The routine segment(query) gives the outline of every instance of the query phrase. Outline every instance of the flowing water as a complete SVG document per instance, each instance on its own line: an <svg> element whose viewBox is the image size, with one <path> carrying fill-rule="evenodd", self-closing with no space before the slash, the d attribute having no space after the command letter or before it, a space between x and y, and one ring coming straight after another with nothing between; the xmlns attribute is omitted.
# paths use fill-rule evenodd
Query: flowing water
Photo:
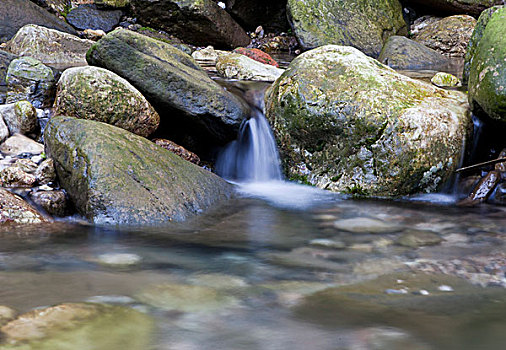
<svg viewBox="0 0 506 350"><path fill-rule="evenodd" d="M243 125L239 139L225 150L218 168L225 176L236 181L238 197L188 222L155 228L128 229L82 225L68 220L47 226L13 227L0 231L0 304L25 312L34 308L66 302L96 302L121 305L140 311L155 319L155 329L150 336L151 349L238 349L294 350L321 349L502 349L506 343L506 210L500 207L455 208L452 197L440 195L395 201L353 200L313 188L281 181L278 156L270 132L260 109L256 109L249 121ZM59 348L91 349L71 342ZM124 349L119 345L110 345L107 349Z"/></svg>

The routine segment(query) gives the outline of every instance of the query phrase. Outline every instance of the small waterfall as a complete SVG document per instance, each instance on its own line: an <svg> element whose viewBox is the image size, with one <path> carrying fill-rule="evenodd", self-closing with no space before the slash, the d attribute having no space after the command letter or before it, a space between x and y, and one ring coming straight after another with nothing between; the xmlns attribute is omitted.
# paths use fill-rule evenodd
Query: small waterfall
<svg viewBox="0 0 506 350"><path fill-rule="evenodd" d="M227 179L240 182L256 182L277 181L282 180L279 157L276 144L269 124L263 112L263 91L253 100L254 104L250 118L244 121L241 127L239 134L238 139L230 143L219 155L216 164L216 170L218 174Z"/></svg>

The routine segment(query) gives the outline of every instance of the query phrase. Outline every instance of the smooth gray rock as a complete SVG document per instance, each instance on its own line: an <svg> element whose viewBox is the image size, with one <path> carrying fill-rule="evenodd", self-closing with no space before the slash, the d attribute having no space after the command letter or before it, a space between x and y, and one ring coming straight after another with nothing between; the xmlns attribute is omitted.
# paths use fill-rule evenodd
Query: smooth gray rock
<svg viewBox="0 0 506 350"><path fill-rule="evenodd" d="M88 29L97 30L103 30L104 32L108 32L118 25L123 14L122 10L106 10L98 9L94 4L83 4L71 10L66 17L68 22L77 29L82 30Z"/></svg>

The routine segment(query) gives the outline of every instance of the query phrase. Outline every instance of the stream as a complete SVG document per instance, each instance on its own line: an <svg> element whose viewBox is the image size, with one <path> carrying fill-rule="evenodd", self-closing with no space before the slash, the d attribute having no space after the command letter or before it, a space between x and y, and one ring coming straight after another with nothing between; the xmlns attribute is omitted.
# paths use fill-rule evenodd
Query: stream
<svg viewBox="0 0 506 350"><path fill-rule="evenodd" d="M457 208L453 195L437 194L394 200L357 200L306 186L282 181L279 168L263 165L258 173L257 159L277 160L277 155L266 156L254 147L269 145L264 131L256 131L263 118L259 109L241 139L224 152L219 171L236 184L237 197L188 222L161 227L121 228L85 225L77 218L68 218L50 225L21 227L0 232L0 303L23 313L38 307L70 302L88 302L124 305L146 314L155 319L155 329L151 337L151 349L200 350L210 349L265 350L348 349L501 349L506 343L506 208L487 205L474 208ZM72 349L90 349L85 346L71 345ZM250 140L256 140L257 146L250 146ZM241 162L233 161L239 153Z"/></svg>

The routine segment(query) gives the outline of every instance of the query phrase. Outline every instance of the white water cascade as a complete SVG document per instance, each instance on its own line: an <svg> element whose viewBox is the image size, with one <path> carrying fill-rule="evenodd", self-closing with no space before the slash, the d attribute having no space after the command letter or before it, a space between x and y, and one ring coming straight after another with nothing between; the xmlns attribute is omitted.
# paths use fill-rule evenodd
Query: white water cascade
<svg viewBox="0 0 506 350"><path fill-rule="evenodd" d="M239 134L238 139L227 145L218 158L216 165L217 173L226 179L239 182L255 182L278 181L282 180L279 155L277 149L276 143L269 125L261 109L263 107L253 106L251 117L242 124Z"/></svg>

